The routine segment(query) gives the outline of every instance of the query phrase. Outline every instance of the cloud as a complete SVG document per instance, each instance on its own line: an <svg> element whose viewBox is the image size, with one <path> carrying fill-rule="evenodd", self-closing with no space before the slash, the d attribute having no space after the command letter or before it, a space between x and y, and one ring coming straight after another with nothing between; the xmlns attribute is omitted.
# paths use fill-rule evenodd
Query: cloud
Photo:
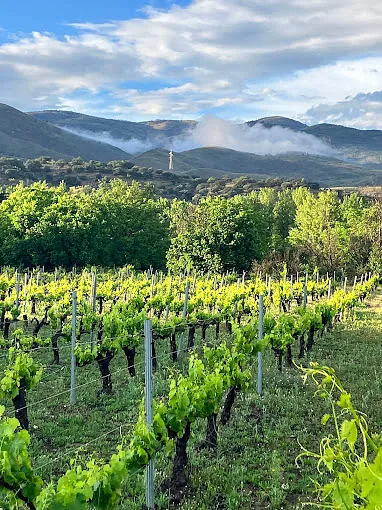
<svg viewBox="0 0 382 510"><path fill-rule="evenodd" d="M316 123L316 120L304 112L321 104L333 105L356 95L361 91L366 94L379 90L382 82L382 57L371 57L360 60L349 60L341 62L337 62L312 69L298 71L288 78L281 80L277 79L269 82L267 91L262 102L257 106L267 115L288 115L308 123ZM263 91L258 87L250 85L247 90L248 94L258 94Z"/></svg>
<svg viewBox="0 0 382 510"><path fill-rule="evenodd" d="M382 91L365 94L359 94L349 99L332 104L321 104L308 110L305 115L306 119L313 123L332 123L355 127L361 129L382 129Z"/></svg>
<svg viewBox="0 0 382 510"><path fill-rule="evenodd" d="M196 126L181 136L170 138L159 136L143 140L134 139L124 140L113 138L108 132L96 133L87 131L64 128L78 135L111 144L131 154L141 153L154 148L160 147L179 152L201 147L219 146L235 150L263 155L272 155L290 152L300 152L328 156L336 156L335 151L327 143L309 134L296 132L291 130L279 127L266 128L260 124L250 127L246 124L239 124L210 115L204 117Z"/></svg>
<svg viewBox="0 0 382 510"><path fill-rule="evenodd" d="M218 146L244 152L248 152L261 155L272 155L293 152L301 152L334 157L335 153L329 144L311 135L276 126L269 129L260 124L250 127L246 124L238 124L210 115L202 119L187 137L179 137L173 141L170 148L175 151L179 152L200 147L214 147Z"/></svg>
<svg viewBox="0 0 382 510"><path fill-rule="evenodd" d="M185 7L174 5L166 10L146 9L146 17L100 24L89 23L73 24L76 34L59 38L53 34L35 33L0 46L0 68L2 75L0 86L0 99L25 109L57 106L75 101L77 92L86 92L89 103L84 106L88 113L100 113L100 108L93 101L95 97L102 97L107 111L123 117L147 118L153 115L176 117L188 115L196 116L210 110L226 113L233 109L242 116L279 103L285 111L301 113L318 102L311 98L318 92L323 102L342 101L346 96L337 97L347 88L347 81L356 85L360 82L357 63L353 74L340 78L335 87L324 87L320 92L319 79L311 94L311 85L306 83L310 70L319 72L321 66L344 65L349 57L362 66L362 59L378 56L382 48L382 4L373 0L267 0L195 0ZM158 90L150 90L150 83L166 78L167 85ZM144 87L128 86L131 81L145 83ZM371 92L368 88L359 88L351 94ZM275 91L265 96L260 92L269 88Z"/></svg>
<svg viewBox="0 0 382 510"><path fill-rule="evenodd" d="M149 139L143 140L135 138L132 138L128 140L115 138L109 133L105 131L103 132L95 132L84 130L74 129L67 126L60 126L60 128L80 136L112 145L130 154L137 154L145 152L157 147L166 146L169 140L166 140L162 137L157 137L150 140Z"/></svg>

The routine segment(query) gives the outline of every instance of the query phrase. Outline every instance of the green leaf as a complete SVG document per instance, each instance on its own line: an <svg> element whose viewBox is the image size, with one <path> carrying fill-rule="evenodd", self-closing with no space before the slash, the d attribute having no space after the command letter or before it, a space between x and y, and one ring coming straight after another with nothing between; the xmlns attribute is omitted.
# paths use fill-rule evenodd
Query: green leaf
<svg viewBox="0 0 382 510"><path fill-rule="evenodd" d="M331 415L330 414L326 414L322 417L321 422L324 426L325 425L331 417Z"/></svg>
<svg viewBox="0 0 382 510"><path fill-rule="evenodd" d="M355 443L357 439L358 432L357 430L357 426L355 421L354 419L349 421L344 421L341 426L341 437L342 441L347 441L351 450L354 451Z"/></svg>

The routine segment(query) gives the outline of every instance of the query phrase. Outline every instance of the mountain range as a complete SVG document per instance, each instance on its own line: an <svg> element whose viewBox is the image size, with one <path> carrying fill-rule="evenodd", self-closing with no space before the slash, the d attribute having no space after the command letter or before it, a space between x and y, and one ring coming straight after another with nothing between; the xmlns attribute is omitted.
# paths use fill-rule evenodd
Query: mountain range
<svg viewBox="0 0 382 510"><path fill-rule="evenodd" d="M175 172L204 177L215 177L248 175L261 179L278 176L285 179L298 178L319 182L322 186L382 185L382 130L365 131L332 124L307 125L301 122L283 117L267 117L247 122L245 127L252 128L260 124L274 135L274 128L289 136L311 135L310 139L324 142L333 152L327 155L306 154L303 144L300 151L271 155L259 155L254 151L233 150L221 146L201 147L174 152ZM184 139L199 125L194 120L158 120L139 122L100 118L73 112L54 110L24 113L9 106L0 104L0 155L26 158L48 157L67 160L79 157L85 160L97 160L105 162L112 160L128 160L139 166L168 170L168 151L174 140Z"/></svg>
<svg viewBox="0 0 382 510"><path fill-rule="evenodd" d="M0 155L27 158L36 158L42 156L49 156L55 159L70 159L79 156L86 160L92 159L103 161L108 161L116 159L128 159L129 155L118 148L110 145L82 137L63 130L50 123L37 119L32 115L28 115L7 105L0 104Z"/></svg>

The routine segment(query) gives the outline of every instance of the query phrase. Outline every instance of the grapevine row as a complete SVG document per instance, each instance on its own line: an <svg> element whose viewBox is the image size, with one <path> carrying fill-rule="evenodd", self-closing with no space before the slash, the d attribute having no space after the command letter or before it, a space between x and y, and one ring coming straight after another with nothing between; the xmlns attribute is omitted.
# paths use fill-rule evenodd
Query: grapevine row
<svg viewBox="0 0 382 510"><path fill-rule="evenodd" d="M206 446L216 446L219 408L223 407L219 423L223 426L229 421L237 393L246 389L252 378L251 367L254 355L270 347L279 360L286 354L289 363L292 359L292 346L297 340L301 357L312 348L315 335L332 326L345 311L352 308L376 286L379 278L373 277L366 282L356 285L352 292L336 291L331 298L306 309L299 307L289 313L270 311L271 295L266 296L269 311L265 314L263 327L264 339L258 340L258 320L254 318L255 304L247 311L247 296L238 285L233 293L236 297L233 315L225 315L219 307L218 321L235 318L241 324L233 324L233 340L228 344L225 340L216 345L203 347L203 353L201 357L194 352L190 355L187 375L179 373L171 377L169 393L165 398L154 402L154 418L152 430L148 428L142 411L128 446L120 446L108 463L89 462L84 466L76 465L55 483L43 488L43 481L33 472L28 454L29 435L26 431L18 429L18 420L3 417L0 424L1 450L8 462L2 461L2 490L8 502L24 501L29 508L58 510L71 508L84 509L95 507L105 509L115 508L120 500L122 483L128 474L142 470L161 448L170 453L175 447L174 470L169 484L174 493L179 492L186 484L187 446L193 424L197 418L207 419ZM39 368L30 366L28 375L16 371L18 357L28 354L13 346L9 350L14 357L7 376L19 388L22 376L31 388L39 376ZM204 283L203 291L208 296L210 311L216 321L216 300L210 283ZM129 308L117 308L115 303L108 315L118 315L118 320L122 320L125 313L130 321ZM125 330L130 335L142 330L139 320L137 329ZM287 289L287 282L278 282L279 288ZM252 302L258 303L254 298L257 294L251 287ZM152 311L146 311L145 317L153 316ZM190 324L188 317L181 327ZM136 299L133 294L127 306ZM107 318L114 325L115 318ZM89 326L97 319L93 316ZM156 319L161 320L162 311ZM6 396L2 381L0 385ZM202 317L203 322L211 318ZM191 308L190 315L196 310Z"/></svg>

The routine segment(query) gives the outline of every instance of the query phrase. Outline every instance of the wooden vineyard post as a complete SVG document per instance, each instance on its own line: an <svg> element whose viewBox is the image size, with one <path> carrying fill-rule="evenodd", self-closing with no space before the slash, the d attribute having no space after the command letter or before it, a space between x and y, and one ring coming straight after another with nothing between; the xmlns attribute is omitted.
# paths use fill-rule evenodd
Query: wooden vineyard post
<svg viewBox="0 0 382 510"><path fill-rule="evenodd" d="M70 403L74 404L76 400L76 388L75 384L76 368L76 359L75 355L76 339L76 323L77 301L77 294L76 290L73 290L72 295L72 327L71 350L71 374L70 397Z"/></svg>
<svg viewBox="0 0 382 510"><path fill-rule="evenodd" d="M332 283L331 279L329 279L328 286L328 300L330 299L331 295L331 289Z"/></svg>
<svg viewBox="0 0 382 510"><path fill-rule="evenodd" d="M185 291L185 295L183 313L182 317L184 321L187 318L188 302L189 297L190 283L191 282L187 281ZM180 357L183 345L184 336L184 332L182 332L179 338L178 351L178 358Z"/></svg>
<svg viewBox="0 0 382 510"><path fill-rule="evenodd" d="M144 327L145 351L145 407L146 423L149 430L152 430L153 422L153 404L152 381L152 324L152 320L144 320ZM146 468L146 507L149 509L154 509L154 462L151 458Z"/></svg>
<svg viewBox="0 0 382 510"><path fill-rule="evenodd" d="M354 292L356 286L357 280L357 276L354 277L353 292Z"/></svg>
<svg viewBox="0 0 382 510"><path fill-rule="evenodd" d="M262 340L263 338L263 320L264 310L263 299L263 295L259 295L259 309L258 332L258 340ZM262 395L263 391L262 386L262 352L258 352L258 371L257 390L259 395Z"/></svg>
<svg viewBox="0 0 382 510"><path fill-rule="evenodd" d="M343 289L346 294L347 288L347 277L345 277L344 280L344 284Z"/></svg>

